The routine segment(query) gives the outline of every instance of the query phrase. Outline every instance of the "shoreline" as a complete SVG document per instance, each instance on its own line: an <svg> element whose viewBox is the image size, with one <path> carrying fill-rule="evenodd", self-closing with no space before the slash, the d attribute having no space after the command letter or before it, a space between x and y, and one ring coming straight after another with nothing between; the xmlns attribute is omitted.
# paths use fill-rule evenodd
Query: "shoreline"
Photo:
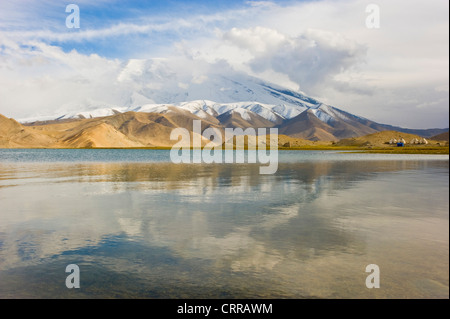
<svg viewBox="0 0 450 319"><path fill-rule="evenodd" d="M341 146L314 146L306 146L304 147L300 147L286 148L282 147L278 148L278 151L342 151L354 153L370 153L393 154L426 154L449 155L449 146L417 147L412 148L406 147L373 147L369 148L365 147ZM26 148L0 148L0 150L171 150L171 147L140 147L126 148L116 147L94 148L34 148L30 147ZM189 150L197 150L192 148ZM270 151L269 147L266 151Z"/></svg>

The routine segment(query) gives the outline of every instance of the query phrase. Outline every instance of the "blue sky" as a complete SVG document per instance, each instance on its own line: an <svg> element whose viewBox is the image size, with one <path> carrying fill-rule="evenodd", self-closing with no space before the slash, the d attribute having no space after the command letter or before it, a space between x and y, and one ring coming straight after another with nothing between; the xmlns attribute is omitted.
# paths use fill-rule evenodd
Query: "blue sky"
<svg viewBox="0 0 450 319"><path fill-rule="evenodd" d="M117 0L107 1L59 1L45 0L39 1L25 0L0 2L1 16L0 29L11 32L18 31L50 31L54 34L66 35L63 40L43 37L40 40L59 47L68 52L74 49L81 53L88 54L94 53L109 58L119 58L124 59L160 53L169 47L175 41L187 40L198 36L198 30L195 25L197 17L218 17L207 23L203 22L199 24L203 35L214 31L216 27L224 28L236 25L245 25L245 21L239 21L239 15L234 18L221 19L220 14L227 12L242 12L251 7L264 6L265 1L227 0L160 0L126 1ZM167 24L176 24L180 19L193 24L189 27L169 28L158 31L137 32L114 35L110 34L106 37L81 38L75 37L71 39L70 34L82 34L87 31L103 30L120 25L133 25L144 26L150 24L163 26ZM65 20L69 14L65 12L65 7L72 2L80 8L81 29L66 29ZM277 1L277 5L292 3L293 1Z"/></svg>
<svg viewBox="0 0 450 319"><path fill-rule="evenodd" d="M264 2L237 0L158 0L124 1L119 0L105 1L88 1L84 0L76 1L53 1L49 0L37 1L18 0L20 1L7 1L11 4L4 3L1 28L10 31L50 31L54 33L67 35L86 32L86 31L107 29L113 26L130 24L135 25L145 25L149 24L164 25L181 19L195 23L189 17L197 16L210 17L227 11L244 10L257 4L264 4ZM151 31L112 35L105 37L84 38L81 42L78 37L72 40L69 36L57 41L43 37L41 40L60 47L67 52L74 49L81 53L88 54L94 53L110 58L130 58L142 55L141 51L146 51L146 54L156 54L176 41L184 40L197 36L194 25L189 28L175 29L171 28L161 31ZM77 4L80 10L81 29L66 29L65 20L69 14L64 11L69 3ZM222 20L218 19L211 22L211 32L217 27L226 27L238 22L231 19ZM292 3L292 1L277 1L277 4ZM133 43L132 47L122 44ZM148 52L149 46L152 51Z"/></svg>
<svg viewBox="0 0 450 319"><path fill-rule="evenodd" d="M449 83L449 2L440 0L377 0L381 13L381 28L369 29L366 25L366 8L373 0L257 1L227 0L210 1L190 0L116 1L1 0L0 8L0 113L15 118L49 115L101 105L121 105L134 92L143 92L149 87L162 89L167 83L158 78L157 74L178 74L178 79L172 84L188 88L190 83L208 78L208 72L224 66L230 72L243 72L277 84L301 91L321 101L358 115L383 123L415 128L448 127ZM80 7L81 29L67 29L65 7L72 2ZM153 65L153 69L132 70L133 77L125 77L123 72L130 72L128 65L138 58L142 65ZM163 71L160 64L158 59L164 59L166 67Z"/></svg>

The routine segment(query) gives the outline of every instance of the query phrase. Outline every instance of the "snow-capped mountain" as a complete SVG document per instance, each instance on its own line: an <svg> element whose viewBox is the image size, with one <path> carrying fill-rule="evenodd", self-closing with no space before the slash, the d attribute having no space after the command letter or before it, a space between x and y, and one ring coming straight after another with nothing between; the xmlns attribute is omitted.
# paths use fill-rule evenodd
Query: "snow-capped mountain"
<svg viewBox="0 0 450 319"><path fill-rule="evenodd" d="M224 127L278 127L281 134L313 140L336 140L374 133L379 131L395 129L407 132L413 131L379 124L323 103L301 92L288 89L244 74L232 73L225 75L209 72L205 75L179 74L173 67L167 65L164 60L133 60L125 64L122 72L116 80L118 85L130 87L129 94L122 97L112 105L98 101L87 100L85 104L68 108L80 110L43 118L24 119L19 122L26 122L98 118L122 113L133 112L164 114L175 112L187 112L196 117ZM427 133L421 130L422 136L427 137Z"/></svg>
<svg viewBox="0 0 450 319"><path fill-rule="evenodd" d="M253 112L272 122L276 122L280 119L290 119L299 115L310 108L318 109L322 104L318 101L298 92L268 84L250 77L240 76L239 81L218 75L210 76L203 83L191 83L188 88L181 85L174 86L166 84L162 87L158 85L158 89L145 88L137 92L132 92L129 98L124 99L123 105L114 105L99 107L99 102L88 102L84 110L74 111L58 115L53 118L62 119L77 118L82 117L87 118L113 115L117 112L166 112L171 105L181 108L201 117L206 113L212 116L218 116L231 111L237 112L245 116L249 112ZM151 103L142 103L144 101Z"/></svg>

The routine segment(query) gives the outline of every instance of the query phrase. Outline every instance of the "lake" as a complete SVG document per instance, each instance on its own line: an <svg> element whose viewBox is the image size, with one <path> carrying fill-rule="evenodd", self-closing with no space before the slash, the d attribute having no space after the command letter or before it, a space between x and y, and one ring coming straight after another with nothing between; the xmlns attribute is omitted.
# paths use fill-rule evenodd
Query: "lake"
<svg viewBox="0 0 450 319"><path fill-rule="evenodd" d="M280 151L278 172L273 175L259 175L259 164L171 164L168 151L158 150L0 150L0 298L365 298L449 298L449 157L437 155L405 155L299 151ZM67 289L65 267L75 263L80 269L80 289ZM366 265L377 264L380 270L380 289L366 288Z"/></svg>

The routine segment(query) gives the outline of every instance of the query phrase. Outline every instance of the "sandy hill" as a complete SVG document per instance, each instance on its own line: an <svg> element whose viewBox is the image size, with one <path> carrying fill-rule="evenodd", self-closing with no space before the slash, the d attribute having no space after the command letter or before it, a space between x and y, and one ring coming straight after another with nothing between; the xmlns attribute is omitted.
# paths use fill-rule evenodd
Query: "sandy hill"
<svg viewBox="0 0 450 319"><path fill-rule="evenodd" d="M201 132L208 128L217 128L223 135L225 127L233 126L245 129L251 127L272 127L276 125L253 112L242 113L236 112L230 112L218 117L204 114L200 117L186 110L170 106L165 112L157 113L130 112L95 118L83 118L58 121L37 122L23 125L14 120L0 115L0 147L7 148L116 148L155 147L170 147L179 141L170 141L171 132L176 128L186 128L191 132L194 120L200 120L202 124ZM422 136L394 131L370 132L377 129L368 126L358 127L358 123L349 122L345 124L337 122L324 123L317 118L312 111L307 111L285 123L282 127L278 126L280 134L278 144L280 148L292 148L308 146L329 146L332 141L337 141L336 135L354 135L360 132L366 132L375 133L359 137L342 139L334 145L349 146L382 146L393 139L405 139L407 143L414 139L422 140ZM202 137L202 146L210 142ZM438 138L448 138L448 132ZM438 143L430 141L432 145Z"/></svg>
<svg viewBox="0 0 450 319"><path fill-rule="evenodd" d="M223 130L218 120L213 117L209 119L200 118L186 111L178 109L171 109L165 113L147 113L127 112L105 117L64 121L37 122L24 126L13 120L2 117L0 136L0 147L21 148L28 147L32 148L41 147L66 148L103 148L114 147L123 148L146 147L170 147L178 142L169 140L173 129L180 127L192 130L194 120L202 120L201 132L211 127L218 128L223 134ZM208 144L208 140L202 139L202 145Z"/></svg>
<svg viewBox="0 0 450 319"><path fill-rule="evenodd" d="M227 112L217 117L217 119L223 127L236 128L240 128L244 129L249 128L270 128L275 126L276 124L262 117L255 113L249 112L247 113L247 117L245 120L242 115L236 112Z"/></svg>
<svg viewBox="0 0 450 319"><path fill-rule="evenodd" d="M25 127L13 119L6 118L6 117L0 114L0 147L7 148L19 148L36 147L40 148L51 147L55 144L56 140L55 138L51 136L29 127Z"/></svg>
<svg viewBox="0 0 450 319"><path fill-rule="evenodd" d="M439 141L444 141L449 142L449 132L445 132L447 133L443 133L435 136L430 139L434 140Z"/></svg>
<svg viewBox="0 0 450 319"><path fill-rule="evenodd" d="M404 139L408 145L413 140L417 139L419 141L423 139L422 137L414 134L411 134L394 131L382 131L384 132L379 132L372 134L360 137L355 138L343 139L336 143L336 145L341 146L386 146L392 139L400 140ZM436 142L432 140L427 140L431 144L436 144Z"/></svg>
<svg viewBox="0 0 450 319"><path fill-rule="evenodd" d="M336 140L336 137L330 132L332 129L329 125L321 121L309 111L307 111L296 117L286 122L284 126L280 128L280 134L286 135L291 137L305 139L315 141L321 140L326 141L331 141Z"/></svg>
<svg viewBox="0 0 450 319"><path fill-rule="evenodd" d="M185 111L175 109L163 114L155 113L142 113L130 112L106 118L105 122L110 124L129 138L147 147L151 146L168 147L174 145L177 141L170 141L171 132L176 128L186 128L192 130L194 120L202 120L202 126L201 131L213 127L218 128L222 133L222 130L217 120L213 118L209 121L198 117ZM203 144L207 143L204 140Z"/></svg>
<svg viewBox="0 0 450 319"><path fill-rule="evenodd" d="M341 112L337 118L331 119L328 121L323 121L316 116L317 110L308 110L296 117L283 123L280 127L280 133L293 137L306 139L313 141L337 141L344 138L349 138L357 136L361 136L385 130L383 126L371 121L357 117L345 112ZM338 120L340 116L346 120ZM339 113L334 110L335 115Z"/></svg>
<svg viewBox="0 0 450 319"><path fill-rule="evenodd" d="M143 145L135 141L130 140L127 136L117 130L112 126L106 123L99 123L79 131L75 134L63 140L63 146L71 148L101 148L116 147L123 148L142 147Z"/></svg>

